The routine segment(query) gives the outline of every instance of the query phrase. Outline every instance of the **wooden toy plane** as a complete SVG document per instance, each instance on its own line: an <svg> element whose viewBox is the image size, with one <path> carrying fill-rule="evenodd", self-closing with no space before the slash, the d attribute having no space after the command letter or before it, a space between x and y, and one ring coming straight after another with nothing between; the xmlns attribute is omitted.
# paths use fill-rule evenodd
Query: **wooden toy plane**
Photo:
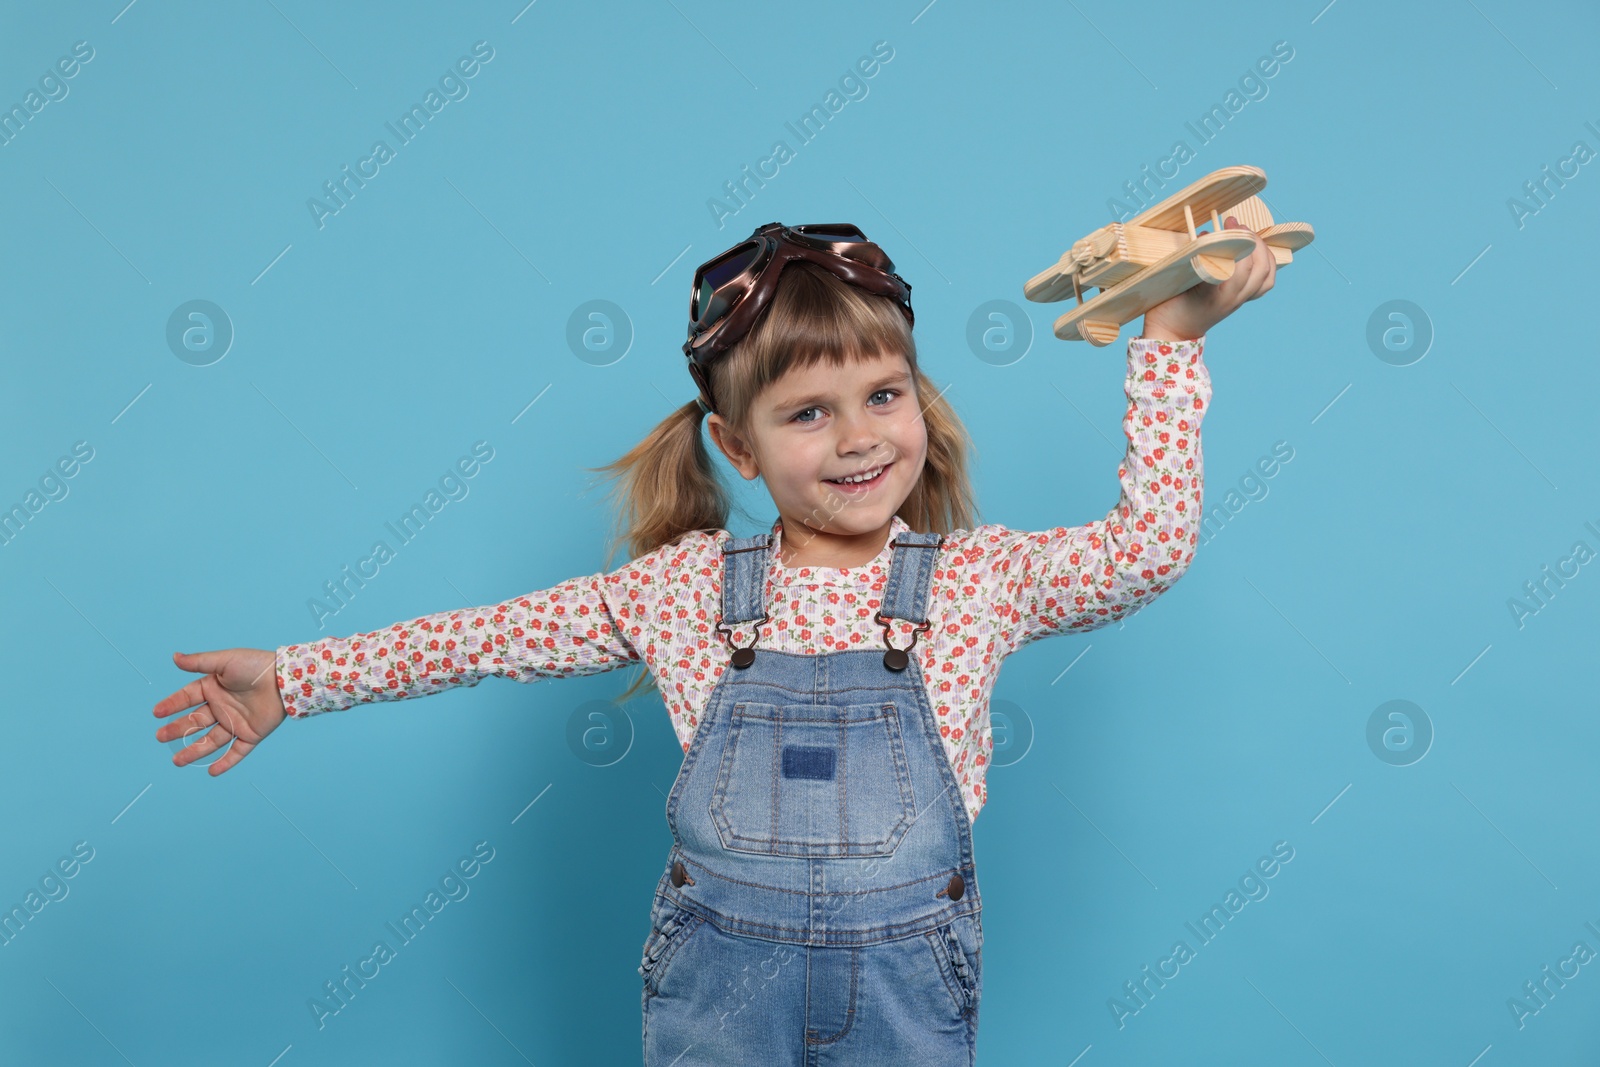
<svg viewBox="0 0 1600 1067"><path fill-rule="evenodd" d="M1121 327L1165 300L1202 283L1218 284L1232 276L1236 262L1253 252L1254 242L1240 230L1224 230L1223 219L1232 214L1242 226L1253 231L1271 248L1278 268L1292 262L1292 253L1313 242L1313 227L1303 222L1274 223L1266 204L1256 195L1268 184L1264 171L1252 166L1232 166L1214 171L1126 222L1113 222L1076 241L1055 265L1033 277L1023 286L1026 299L1047 303L1076 296L1077 306L1054 322L1054 335L1065 340L1086 340L1099 348L1117 339ZM1196 217L1212 222L1212 231L1196 233ZM1086 301L1082 292L1092 285L1100 290Z"/></svg>

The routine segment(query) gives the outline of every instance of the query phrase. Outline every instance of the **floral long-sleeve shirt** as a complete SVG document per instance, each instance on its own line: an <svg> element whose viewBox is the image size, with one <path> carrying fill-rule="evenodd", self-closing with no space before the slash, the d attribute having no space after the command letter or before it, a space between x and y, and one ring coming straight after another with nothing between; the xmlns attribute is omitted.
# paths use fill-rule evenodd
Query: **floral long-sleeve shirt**
<svg viewBox="0 0 1600 1067"><path fill-rule="evenodd" d="M989 700L1003 657L1040 638L1115 624L1173 585L1193 558L1202 514L1202 457L1199 429L1211 393L1201 338L1189 341L1132 340L1128 348L1127 407L1122 424L1128 447L1119 464L1120 499L1103 518L1087 524L1024 533L991 523L947 534L931 579L929 613L933 625L914 649L970 819L975 819L986 798L985 778L991 751ZM359 704L421 696L499 676L521 681L593 674L643 662L654 677L684 752L732 652L718 634L723 546L732 535L721 530L694 530L612 571L589 575L481 608L438 612L371 632L278 647L277 681L288 716L298 719ZM806 654L880 645L881 629L873 620L889 572L891 542L910 527L896 515L882 551L869 565L846 568L772 566L770 618L761 628L756 647ZM781 546L781 519L771 527Z"/></svg>

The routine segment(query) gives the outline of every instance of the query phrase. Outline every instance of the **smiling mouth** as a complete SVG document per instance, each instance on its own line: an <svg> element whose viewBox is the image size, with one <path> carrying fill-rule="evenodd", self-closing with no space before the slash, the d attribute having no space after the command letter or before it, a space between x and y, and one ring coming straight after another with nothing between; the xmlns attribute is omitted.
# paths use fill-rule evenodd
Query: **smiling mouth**
<svg viewBox="0 0 1600 1067"><path fill-rule="evenodd" d="M823 479L829 484L835 485L847 491L865 491L873 488L883 483L887 471L892 465L891 461L870 471L840 479ZM864 479L862 475L871 475Z"/></svg>

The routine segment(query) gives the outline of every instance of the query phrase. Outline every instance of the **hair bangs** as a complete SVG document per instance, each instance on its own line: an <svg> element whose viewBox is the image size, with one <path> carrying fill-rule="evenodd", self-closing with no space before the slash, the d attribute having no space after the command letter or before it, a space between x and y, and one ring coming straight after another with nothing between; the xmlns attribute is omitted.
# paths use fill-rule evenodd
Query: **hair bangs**
<svg viewBox="0 0 1600 1067"><path fill-rule="evenodd" d="M824 363L835 367L894 353L903 354L915 377L917 355L913 334L901 310L892 299L865 292L845 283L819 267L802 261L786 266L776 292L757 325L711 368L712 388L725 417L736 426L747 428L756 396L790 370Z"/></svg>

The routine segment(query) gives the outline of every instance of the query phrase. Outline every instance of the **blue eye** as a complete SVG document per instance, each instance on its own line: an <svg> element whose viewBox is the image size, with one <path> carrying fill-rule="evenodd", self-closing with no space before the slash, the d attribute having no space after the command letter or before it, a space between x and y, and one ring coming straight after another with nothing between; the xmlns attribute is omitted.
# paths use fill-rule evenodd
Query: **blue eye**
<svg viewBox="0 0 1600 1067"><path fill-rule="evenodd" d="M807 424L817 420L802 418L806 413L820 411L818 407L812 406L801 410L792 417L791 421ZM883 396L887 394L891 400L901 395L901 390L890 388L884 388L874 392L871 397ZM890 402L886 400L884 404Z"/></svg>

